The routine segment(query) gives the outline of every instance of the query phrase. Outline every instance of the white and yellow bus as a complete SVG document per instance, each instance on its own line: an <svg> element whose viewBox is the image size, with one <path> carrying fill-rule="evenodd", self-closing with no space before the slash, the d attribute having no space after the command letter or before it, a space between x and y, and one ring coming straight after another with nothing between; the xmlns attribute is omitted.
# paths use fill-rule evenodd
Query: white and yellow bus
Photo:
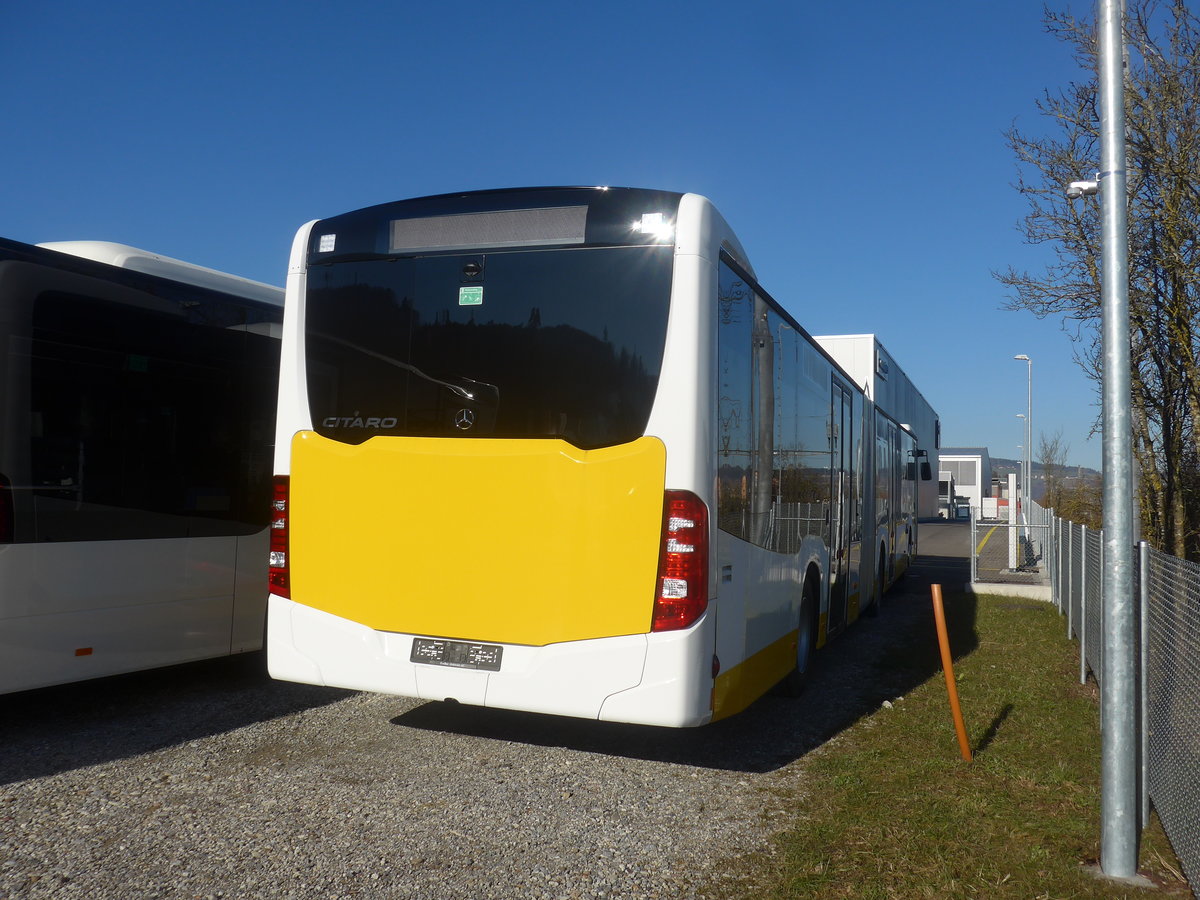
<svg viewBox="0 0 1200 900"><path fill-rule="evenodd" d="M0 694L260 649L264 638L271 466L283 291L274 287L115 243L84 241L35 246L0 239Z"/></svg>
<svg viewBox="0 0 1200 900"><path fill-rule="evenodd" d="M800 689L814 651L873 605L898 570L891 536L911 498L918 450L903 425L877 439L873 404L791 316L759 287L737 237L707 198L635 189L547 188L446 195L385 204L306 224L295 238L287 283L277 432L268 629L268 665L275 678L469 704L664 726L695 726L736 713L777 683ZM913 521L903 552L916 551Z"/></svg>

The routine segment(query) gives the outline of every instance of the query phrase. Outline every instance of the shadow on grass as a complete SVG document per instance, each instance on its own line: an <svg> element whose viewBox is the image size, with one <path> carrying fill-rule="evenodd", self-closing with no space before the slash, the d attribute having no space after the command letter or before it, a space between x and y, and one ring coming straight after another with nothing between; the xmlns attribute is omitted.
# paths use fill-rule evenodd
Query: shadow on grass
<svg viewBox="0 0 1200 900"><path fill-rule="evenodd" d="M974 755L978 755L984 752L991 744L998 734L1004 722L1011 714L1015 708L1013 704L1009 703L1004 706L986 730L977 743L973 750Z"/></svg>
<svg viewBox="0 0 1200 900"><path fill-rule="evenodd" d="M0 743L0 784L45 776L146 753L337 701L351 693L343 690L273 681L266 672L265 653L259 652L0 696L0 718L4 720L3 739Z"/></svg>
<svg viewBox="0 0 1200 900"><path fill-rule="evenodd" d="M767 772L792 763L879 708L883 702L901 696L942 671L933 618L930 585L943 584L948 629L954 657L962 657L977 648L975 597L959 590L969 579L969 563L964 555L924 556L885 598L879 617L862 619L832 640L819 654L805 695L797 699L785 698L772 691L739 715L701 728L680 730L599 722L444 703L427 703L392 719L393 725L543 746L559 746L580 751L734 771ZM922 548L926 546L928 532L957 540L962 530L954 525L922 525ZM932 539L933 548L958 546Z"/></svg>

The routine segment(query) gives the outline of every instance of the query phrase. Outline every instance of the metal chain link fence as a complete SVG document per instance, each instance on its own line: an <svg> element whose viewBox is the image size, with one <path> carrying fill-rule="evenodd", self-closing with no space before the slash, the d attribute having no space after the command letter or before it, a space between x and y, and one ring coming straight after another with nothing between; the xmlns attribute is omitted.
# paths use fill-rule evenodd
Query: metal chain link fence
<svg viewBox="0 0 1200 900"><path fill-rule="evenodd" d="M1200 896L1200 566L1140 544L1135 578L1141 609L1138 663L1141 733L1139 737L1143 825L1153 804L1196 896ZM1013 585L1048 585L1054 603L1067 620L1067 635L1080 641L1080 681L1085 682L1089 672L1100 685L1104 678L1102 579L1105 564L1103 532L1063 520L1032 502L1003 519L971 518L971 582Z"/></svg>
<svg viewBox="0 0 1200 900"><path fill-rule="evenodd" d="M1141 726L1142 813L1144 825L1152 802L1196 896L1200 883L1200 566L1157 551L1142 543L1139 549L1136 577L1141 607L1138 673L1140 678ZM1067 620L1068 636L1080 640L1080 680L1085 681L1089 671L1100 685L1104 677L1101 582L1104 563L1103 533L1051 516L1048 565L1053 601Z"/></svg>
<svg viewBox="0 0 1200 900"><path fill-rule="evenodd" d="M1084 549L1084 564L1087 574L1083 599L1084 607L1081 644L1088 652L1080 654L1087 668L1091 669L1098 684L1103 684L1104 667L1103 663L1102 600L1102 578L1104 560L1103 545L1103 532L1094 530L1085 535ZM1086 674L1081 668L1081 682Z"/></svg>
<svg viewBox="0 0 1200 900"><path fill-rule="evenodd" d="M976 507L971 508L972 556L972 582L1003 584L1047 585L1056 549L1052 540L1052 514L1031 503L1028 510L1017 511L1015 507L1010 518L983 518Z"/></svg>
<svg viewBox="0 0 1200 900"><path fill-rule="evenodd" d="M1145 714L1144 767L1149 795L1195 892L1200 886L1200 566L1145 547L1144 551L1143 666Z"/></svg>

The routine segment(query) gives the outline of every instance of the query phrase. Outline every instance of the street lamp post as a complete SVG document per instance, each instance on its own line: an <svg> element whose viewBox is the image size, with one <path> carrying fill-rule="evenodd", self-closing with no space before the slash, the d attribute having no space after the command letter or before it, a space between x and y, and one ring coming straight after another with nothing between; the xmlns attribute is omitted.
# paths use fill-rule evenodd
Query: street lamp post
<svg viewBox="0 0 1200 900"><path fill-rule="evenodd" d="M1101 869L1109 878L1128 879L1136 876L1138 858L1137 737L1135 718L1136 656L1136 615L1133 579L1134 512L1130 354L1128 195L1126 129L1124 97L1126 73L1123 0L1097 0L1097 76L1100 104L1100 168L1095 181L1072 182L1065 191L1069 199L1099 194L1101 202L1101 261L1103 457L1103 566L1101 594L1104 672L1101 687L1102 766L1101 775Z"/></svg>
<svg viewBox="0 0 1200 900"><path fill-rule="evenodd" d="M1100 170L1097 178L1101 196L1103 401L1103 481L1104 571L1101 579L1104 671L1101 702L1102 740L1102 811L1101 866L1106 875L1121 878L1136 876L1138 830L1136 699L1136 611L1133 578L1133 482L1128 244L1128 186L1126 168L1124 3L1119 0L1102 0L1097 4L1100 113Z"/></svg>
<svg viewBox="0 0 1200 900"><path fill-rule="evenodd" d="M1019 477L1018 482L1019 496L1023 498L1027 497L1029 489L1028 485L1025 462L1028 439L1026 432L1026 414L1017 413L1016 417L1022 420L1021 426L1023 443L1016 446L1020 452Z"/></svg>
<svg viewBox="0 0 1200 900"><path fill-rule="evenodd" d="M1027 362L1027 411L1025 415L1025 453L1023 477L1024 494L1025 499L1031 501L1033 497L1032 484L1032 454L1031 450L1032 430L1032 360L1027 354L1014 355L1015 360ZM1028 517L1028 507L1023 509Z"/></svg>

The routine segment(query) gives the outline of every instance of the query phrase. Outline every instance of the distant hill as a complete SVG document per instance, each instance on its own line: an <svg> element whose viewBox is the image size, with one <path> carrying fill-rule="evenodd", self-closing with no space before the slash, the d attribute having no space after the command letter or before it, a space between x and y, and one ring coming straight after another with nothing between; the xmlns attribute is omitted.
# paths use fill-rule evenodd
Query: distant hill
<svg viewBox="0 0 1200 900"><path fill-rule="evenodd" d="M1068 488L1099 483L1102 473L1092 468L1074 465L1064 465L1062 469L1062 485ZM1009 474L1020 473L1021 461L1016 459L991 457L993 482L1006 482ZM1032 497L1040 502L1044 496L1046 488L1044 473L1045 467L1035 459L1032 463Z"/></svg>
<svg viewBox="0 0 1200 900"><path fill-rule="evenodd" d="M994 478L1004 472L1019 470L1022 464L1021 460L1009 458L991 457ZM1092 477L1099 478L1102 473L1097 470L1087 467L1072 465L1063 465L1064 476L1071 477L1085 478ZM1044 467L1041 462L1035 459L1032 463L1032 474L1034 478L1042 477Z"/></svg>

